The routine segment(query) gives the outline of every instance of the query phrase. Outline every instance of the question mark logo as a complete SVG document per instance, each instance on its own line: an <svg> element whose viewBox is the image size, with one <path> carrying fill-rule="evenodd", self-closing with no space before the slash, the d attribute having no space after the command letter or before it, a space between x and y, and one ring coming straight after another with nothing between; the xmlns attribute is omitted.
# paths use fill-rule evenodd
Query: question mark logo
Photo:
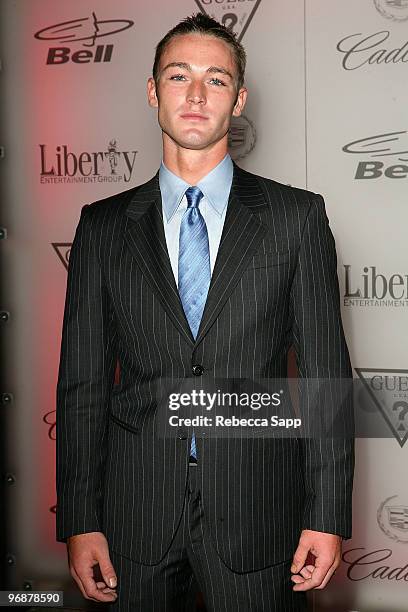
<svg viewBox="0 0 408 612"><path fill-rule="evenodd" d="M408 402L404 401L398 401L393 404L392 410L396 411L399 409L401 409L399 413L398 418L399 424L397 428L398 431L405 431L406 428L403 422L405 419L405 417L408 412Z"/></svg>
<svg viewBox="0 0 408 612"><path fill-rule="evenodd" d="M237 23L238 22L238 18L235 14L231 13L228 13L223 16L222 20L222 24L227 28L233 31L234 27Z"/></svg>

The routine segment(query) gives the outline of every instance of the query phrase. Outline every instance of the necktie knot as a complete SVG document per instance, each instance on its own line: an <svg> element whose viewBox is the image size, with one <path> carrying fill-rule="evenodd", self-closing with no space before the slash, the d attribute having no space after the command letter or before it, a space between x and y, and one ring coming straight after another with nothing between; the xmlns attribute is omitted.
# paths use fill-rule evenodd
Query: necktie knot
<svg viewBox="0 0 408 612"><path fill-rule="evenodd" d="M195 186L192 186L187 189L185 193L187 198L188 208L195 208L199 207L200 200L202 199L203 195L203 194L199 188Z"/></svg>

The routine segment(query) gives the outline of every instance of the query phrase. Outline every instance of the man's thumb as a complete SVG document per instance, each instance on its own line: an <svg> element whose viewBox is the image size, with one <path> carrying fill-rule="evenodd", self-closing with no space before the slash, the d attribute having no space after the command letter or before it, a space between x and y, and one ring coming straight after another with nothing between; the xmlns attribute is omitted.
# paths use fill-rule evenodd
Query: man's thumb
<svg viewBox="0 0 408 612"><path fill-rule="evenodd" d="M294 554L293 561L291 567L291 572L295 573L299 572L301 568L305 565L305 562L307 557L308 551L307 547L301 545L300 544Z"/></svg>
<svg viewBox="0 0 408 612"><path fill-rule="evenodd" d="M115 574L114 568L110 562L106 562L102 565L102 567L100 563L100 570L105 584L114 589L117 585L117 578Z"/></svg>

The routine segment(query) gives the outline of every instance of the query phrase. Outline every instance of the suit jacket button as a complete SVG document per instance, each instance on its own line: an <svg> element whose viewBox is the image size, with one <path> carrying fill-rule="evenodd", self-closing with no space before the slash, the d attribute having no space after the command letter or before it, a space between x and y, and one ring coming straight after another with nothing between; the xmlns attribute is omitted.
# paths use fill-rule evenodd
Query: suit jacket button
<svg viewBox="0 0 408 612"><path fill-rule="evenodd" d="M178 437L180 440L184 440L187 439L187 432L184 430L180 430L178 433Z"/></svg>
<svg viewBox="0 0 408 612"><path fill-rule="evenodd" d="M192 366L192 372L195 376L199 376L203 374L204 370L203 366L201 364L197 364Z"/></svg>

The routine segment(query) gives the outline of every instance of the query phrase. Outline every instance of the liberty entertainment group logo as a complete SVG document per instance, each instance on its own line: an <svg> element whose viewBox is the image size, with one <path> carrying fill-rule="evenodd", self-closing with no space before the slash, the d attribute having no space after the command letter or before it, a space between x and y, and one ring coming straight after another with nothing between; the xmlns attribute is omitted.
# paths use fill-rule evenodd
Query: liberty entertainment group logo
<svg viewBox="0 0 408 612"><path fill-rule="evenodd" d="M108 141L107 149L100 151L88 151L74 152L65 144L56 146L53 150L46 144L40 144L40 182L44 184L108 182L112 183L129 182L133 174L137 150L127 151L119 151L116 139Z"/></svg>
<svg viewBox="0 0 408 612"><path fill-rule="evenodd" d="M349 264L344 264L344 286L343 305L346 307L408 307L408 273L394 272L385 274L374 265L370 266L365 266L361 269L356 269L356 267Z"/></svg>
<svg viewBox="0 0 408 612"><path fill-rule="evenodd" d="M90 16L72 20L45 27L34 34L35 39L42 41L56 41L67 46L57 46L49 47L46 61L46 65L61 65L70 62L78 64L107 62L111 61L114 48L114 44L97 44L98 39L121 33L134 25L133 21L126 19L99 20L94 11ZM71 45L79 44L87 49L72 50Z"/></svg>

